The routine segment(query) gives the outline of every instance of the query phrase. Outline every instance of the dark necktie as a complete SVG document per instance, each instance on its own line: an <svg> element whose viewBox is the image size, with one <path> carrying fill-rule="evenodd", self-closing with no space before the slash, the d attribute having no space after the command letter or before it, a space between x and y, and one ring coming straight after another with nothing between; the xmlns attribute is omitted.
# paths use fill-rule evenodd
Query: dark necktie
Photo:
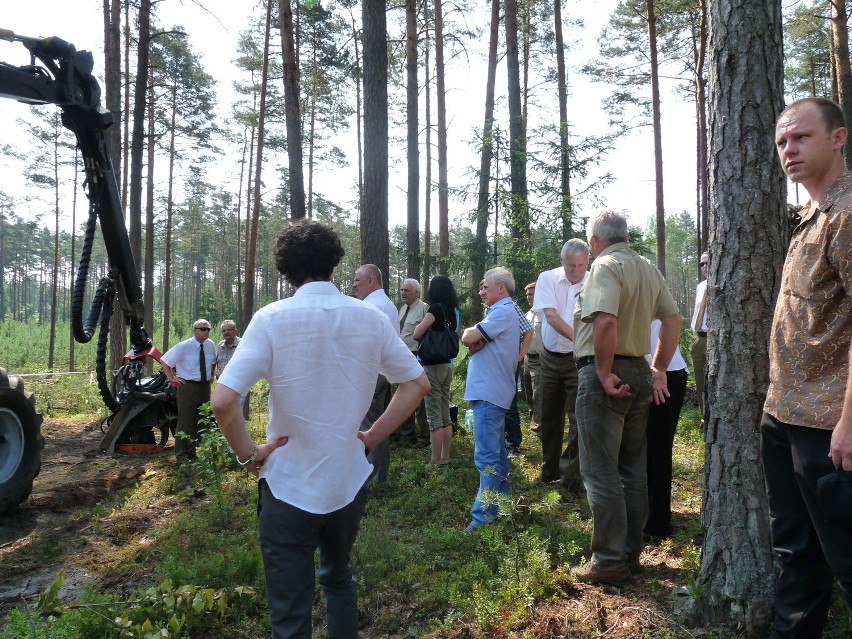
<svg viewBox="0 0 852 639"><path fill-rule="evenodd" d="M401 320L400 321L400 330L402 330L405 323L405 321L410 310L410 306L406 306L406 309Z"/></svg>
<svg viewBox="0 0 852 639"><path fill-rule="evenodd" d="M207 373L207 368L205 355L203 342L200 346L199 362L200 368L200 373L201 377L200 381L204 382L208 382Z"/></svg>

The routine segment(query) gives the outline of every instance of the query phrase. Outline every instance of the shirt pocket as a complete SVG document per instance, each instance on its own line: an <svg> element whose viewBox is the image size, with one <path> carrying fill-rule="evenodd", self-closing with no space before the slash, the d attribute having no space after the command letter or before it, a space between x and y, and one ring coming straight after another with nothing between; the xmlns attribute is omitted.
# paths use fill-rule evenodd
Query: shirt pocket
<svg viewBox="0 0 852 639"><path fill-rule="evenodd" d="M787 276L787 287L791 294L802 299L810 299L815 289L815 285L828 267L821 244L797 241L791 248L788 255L789 265Z"/></svg>

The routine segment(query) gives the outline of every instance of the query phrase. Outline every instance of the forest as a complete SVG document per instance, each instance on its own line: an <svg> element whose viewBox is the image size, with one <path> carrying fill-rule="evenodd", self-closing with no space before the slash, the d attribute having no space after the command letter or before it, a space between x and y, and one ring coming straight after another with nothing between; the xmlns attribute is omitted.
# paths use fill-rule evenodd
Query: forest
<svg viewBox="0 0 852 639"><path fill-rule="evenodd" d="M490 265L507 265L523 283L556 264L563 240L584 234L585 219L606 201L609 159L617 138L643 127L653 131L656 198L652 223L631 229L631 243L663 271L684 316L692 309L700 252L709 249L716 257L709 276L709 317L720 330L709 356L712 418L704 438L701 556L694 583L695 618L756 635L768 619L773 568L764 518L762 479L755 465L757 424L766 384L768 329L788 234L786 185L772 147L774 120L785 102L811 95L835 98L852 122L852 84L847 25L849 6L840 0L620 0L599 35L596 59L577 69L565 61L573 34L584 26L561 0L495 0L483 2L267 0L256 5L233 56L242 78L234 87L241 97L222 118L212 77L190 44L191 25L160 23L156 0L103 0L104 103L116 117L110 144L131 244L145 296L146 324L161 351L185 335L193 318L234 319L244 328L258 307L292 293L269 260L276 232L291 221L309 217L332 224L343 239L347 255L332 279L346 293L359 263L375 263L383 270L393 300L402 278L449 274L464 297L464 321L482 316L475 285ZM46 354L5 348L3 366L21 372L92 370L93 354L70 340L67 320L86 202L75 146L54 108L38 107L18 125L28 141L22 146L4 142L2 154L20 166L35 195L26 201L10 197L0 182L0 321L4 338L47 329L50 336ZM470 141L478 160L466 170L466 188L450 187L446 76L485 43L484 103L467 105L481 121ZM666 210L661 144L663 135L684 139L695 150L694 211ZM588 108L605 112L609 127L604 133L587 133L580 113L568 112L571 68L607 88L608 98ZM692 130L667 130L660 79L676 79L680 98L695 108ZM388 174L392 168L406 174L406 224L389 225ZM357 165L357 182L350 198L336 201L321 176L343 164ZM95 242L94 281L108 269L105 251ZM229 159L232 179L207 171L217 157ZM126 349L120 328L113 331L113 368ZM405 159L390 167L391 149L405 149Z"/></svg>

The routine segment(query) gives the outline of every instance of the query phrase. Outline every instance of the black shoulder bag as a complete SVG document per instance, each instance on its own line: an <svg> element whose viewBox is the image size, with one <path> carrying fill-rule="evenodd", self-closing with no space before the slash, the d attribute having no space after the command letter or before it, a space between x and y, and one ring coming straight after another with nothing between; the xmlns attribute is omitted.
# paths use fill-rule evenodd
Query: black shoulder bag
<svg viewBox="0 0 852 639"><path fill-rule="evenodd" d="M459 349L459 337L458 332L453 330L447 316L446 309L442 304L440 306L444 315L446 331L433 331L434 325L425 333L419 342L417 354L422 364L434 364L447 363L458 355Z"/></svg>

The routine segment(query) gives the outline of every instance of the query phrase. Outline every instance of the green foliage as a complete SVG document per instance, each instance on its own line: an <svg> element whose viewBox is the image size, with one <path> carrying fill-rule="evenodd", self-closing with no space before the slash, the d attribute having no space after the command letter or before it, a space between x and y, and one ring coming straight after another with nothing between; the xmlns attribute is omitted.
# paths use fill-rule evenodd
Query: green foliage
<svg viewBox="0 0 852 639"><path fill-rule="evenodd" d="M785 55L785 90L792 100L810 96L831 97L831 63L828 6L825 2L810 1L798 4L785 22L784 27Z"/></svg>
<svg viewBox="0 0 852 639"><path fill-rule="evenodd" d="M174 586L169 580L126 598L115 596L100 596L90 600L85 596L76 602L66 605L59 600L58 593L66 575L60 569L51 585L37 598L36 607L39 617L34 619L27 608L25 615L20 609L9 615L7 630L0 637L4 639L29 635L33 628L40 639L68 639L100 637L107 639L126 637L134 639L163 639L193 636L203 629L208 630L232 617L244 599L252 599L255 595L254 589L243 585L221 590L189 585ZM19 634L24 627L28 628L26 634Z"/></svg>
<svg viewBox="0 0 852 639"><path fill-rule="evenodd" d="M197 472L199 478L206 490L214 495L219 506L223 506L223 486L227 475L227 471L235 467L234 458L228 447L228 443L218 427L209 402L205 402L199 408L200 441L196 449L197 457L192 463Z"/></svg>

